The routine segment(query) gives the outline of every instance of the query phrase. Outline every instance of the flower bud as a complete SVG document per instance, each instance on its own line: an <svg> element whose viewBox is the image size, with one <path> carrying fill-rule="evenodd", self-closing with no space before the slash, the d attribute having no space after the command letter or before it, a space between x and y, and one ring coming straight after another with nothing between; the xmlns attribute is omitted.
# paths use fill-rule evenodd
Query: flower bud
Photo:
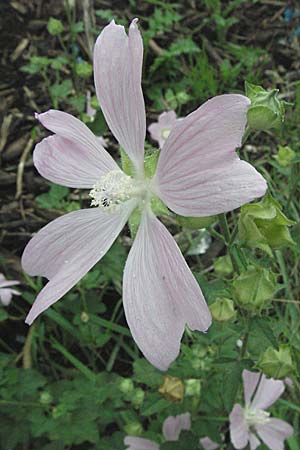
<svg viewBox="0 0 300 450"><path fill-rule="evenodd" d="M216 258L213 262L214 269L217 275L221 277L228 275L229 275L233 272L233 268L230 256L227 255Z"/></svg>
<svg viewBox="0 0 300 450"><path fill-rule="evenodd" d="M278 99L278 89L274 89L270 91L267 91L260 86L255 85L245 82L246 94L251 101L251 105L248 111L247 118L249 127L258 130L268 130L281 127L284 120L285 106L285 102Z"/></svg>
<svg viewBox="0 0 300 450"><path fill-rule="evenodd" d="M293 371L293 364L290 349L285 345L281 345L278 350L270 347L261 355L257 365L266 375L275 379L283 379Z"/></svg>
<svg viewBox="0 0 300 450"><path fill-rule="evenodd" d="M89 320L89 315L84 311L82 312L80 317L82 322L85 323L87 323Z"/></svg>
<svg viewBox="0 0 300 450"><path fill-rule="evenodd" d="M159 391L160 395L161 394L167 399L172 402L175 402L182 401L184 394L184 386L182 382L179 378L173 377L166 375L164 378L164 383L160 386Z"/></svg>
<svg viewBox="0 0 300 450"><path fill-rule="evenodd" d="M138 436L142 434L143 430L143 429L142 425L138 422L129 422L124 426L124 430L127 435L132 436Z"/></svg>
<svg viewBox="0 0 300 450"><path fill-rule="evenodd" d="M292 163L295 158L296 154L294 150L287 146L281 146L279 145L278 147L279 149L278 153L275 155L274 156L280 166L285 167L286 167L292 164Z"/></svg>
<svg viewBox="0 0 300 450"><path fill-rule="evenodd" d="M217 220L216 216L198 217L188 217L177 215L176 214L176 219L179 225L180 225L185 228L193 230L197 230L208 227L212 224Z"/></svg>
<svg viewBox="0 0 300 450"><path fill-rule="evenodd" d="M145 393L142 388L136 388L131 396L131 402L134 408L139 408L143 403L145 395Z"/></svg>
<svg viewBox="0 0 300 450"><path fill-rule="evenodd" d="M271 255L272 255L271 249L278 248L289 245L294 245L294 242L287 227L293 225L293 221L288 219L282 212L282 209L279 203L268 193L260 202L244 205L241 209L238 224L238 228L239 238L242 245L251 248L259 248Z"/></svg>
<svg viewBox="0 0 300 450"><path fill-rule="evenodd" d="M190 397L200 397L201 387L201 381L198 379L189 379L185 380L185 396Z"/></svg>
<svg viewBox="0 0 300 450"><path fill-rule="evenodd" d="M119 382L118 387L121 392L126 395L132 394L134 390L134 384L131 378L124 378Z"/></svg>
<svg viewBox="0 0 300 450"><path fill-rule="evenodd" d="M48 21L47 28L48 32L53 36L54 36L58 35L62 33L64 29L64 27L61 21L52 17L50 17Z"/></svg>
<svg viewBox="0 0 300 450"><path fill-rule="evenodd" d="M252 266L246 271L237 276L232 283L232 289L235 302L241 308L254 312L258 312L267 307L276 291L276 284L277 276L271 271L261 267L254 267Z"/></svg>
<svg viewBox="0 0 300 450"><path fill-rule="evenodd" d="M227 298L217 298L215 302L209 306L212 316L216 321L221 322L231 320L235 318L236 316L236 312L234 308L234 304L233 301Z"/></svg>
<svg viewBox="0 0 300 450"><path fill-rule="evenodd" d="M39 400L41 404L46 405L50 404L51 403L53 399L52 395L48 392L46 391L42 391L44 392L41 392Z"/></svg>

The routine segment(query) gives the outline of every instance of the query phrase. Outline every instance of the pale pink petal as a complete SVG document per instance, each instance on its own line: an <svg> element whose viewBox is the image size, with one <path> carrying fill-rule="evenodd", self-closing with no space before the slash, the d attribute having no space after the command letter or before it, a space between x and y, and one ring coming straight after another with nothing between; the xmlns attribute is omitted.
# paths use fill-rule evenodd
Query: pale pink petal
<svg viewBox="0 0 300 450"><path fill-rule="evenodd" d="M94 109L91 105L91 94L90 90L87 90L86 95L86 114L88 115L90 119L94 119L94 118L96 114L96 109Z"/></svg>
<svg viewBox="0 0 300 450"><path fill-rule="evenodd" d="M137 19L134 19L129 28L129 35L128 37L123 26L116 25L114 21L104 28L96 42L94 52L94 70L96 91L100 105L108 125L118 141L133 161L137 169L142 173L144 162L144 144L146 128L145 108L141 84L141 80L143 53L143 45L141 36L137 26Z"/></svg>
<svg viewBox="0 0 300 450"><path fill-rule="evenodd" d="M11 289L5 288L1 288L0 291L0 299L3 306L7 306L10 304L12 297L13 293Z"/></svg>
<svg viewBox="0 0 300 450"><path fill-rule="evenodd" d="M37 145L34 154L34 163L37 169L42 176L56 183L70 187L85 188L91 188L101 176L112 170L118 170L117 164L85 124L71 115L60 111L50 110L44 113L36 115L40 122L47 128L56 134L46 138Z"/></svg>
<svg viewBox="0 0 300 450"><path fill-rule="evenodd" d="M123 289L123 300L126 317L133 337L146 358L159 369L164 370L175 360L179 352L181 338L186 324L193 330L206 331L211 323L211 316L198 284L187 265L175 241L163 224L151 213L145 212L125 266Z"/></svg>
<svg viewBox="0 0 300 450"><path fill-rule="evenodd" d="M207 436L200 439L200 443L202 446L204 450L217 450L215 449L219 448L219 444L218 444L210 439L208 436Z"/></svg>
<svg viewBox="0 0 300 450"><path fill-rule="evenodd" d="M170 416L166 419L165 420L163 424L163 434L167 442L168 441L178 441L180 433L183 430L189 430L191 427L191 417L189 413L185 413L180 415L173 417L175 416Z"/></svg>
<svg viewBox="0 0 300 450"><path fill-rule="evenodd" d="M248 406L250 402L258 383L261 374L256 372L252 372L245 369L242 374L243 379L244 391L245 404Z"/></svg>
<svg viewBox="0 0 300 450"><path fill-rule="evenodd" d="M159 450L159 445L147 439L136 437L128 436L124 438L124 443L127 447L128 446L126 450Z"/></svg>
<svg viewBox="0 0 300 450"><path fill-rule="evenodd" d="M76 284L104 255L110 247L122 229L135 206L130 200L120 209L114 212L107 212L97 208L75 211L59 218L48 224L37 233L26 246L22 258L23 269L30 275L42 275L50 280L37 297L25 321L30 325L38 315L58 300Z"/></svg>
<svg viewBox="0 0 300 450"><path fill-rule="evenodd" d="M257 448L261 443L259 439L257 438L255 434L250 432L249 434L249 438L250 450L256 450Z"/></svg>
<svg viewBox="0 0 300 450"><path fill-rule="evenodd" d="M8 287L18 285L20 284L20 282L16 280L7 280L3 281L0 281L0 288Z"/></svg>
<svg viewBox="0 0 300 450"><path fill-rule="evenodd" d="M247 444L249 440L249 434L248 429L246 423L244 419L244 415L242 407L238 404L235 404L231 412L229 417L230 421L230 438L233 445L235 449L243 449Z"/></svg>
<svg viewBox="0 0 300 450"><path fill-rule="evenodd" d="M286 422L280 419L272 418L267 424L263 425L257 425L256 429L259 436L268 447L271 450L284 450L284 440L291 436L293 433L293 427Z"/></svg>
<svg viewBox="0 0 300 450"><path fill-rule="evenodd" d="M148 130L150 134L152 139L157 141L161 149L167 139L167 135L165 137L166 131L170 133L172 128L176 122L177 119L175 111L171 110L171 111L164 112L158 116L158 122L150 124L148 128Z"/></svg>
<svg viewBox="0 0 300 450"><path fill-rule="evenodd" d="M253 400L251 403L251 406L256 409L261 409L265 410L270 406L281 396L284 391L285 387L283 381L280 380L268 379L263 374Z"/></svg>
<svg viewBox="0 0 300 450"><path fill-rule="evenodd" d="M153 182L158 194L168 207L177 213L187 216L206 216L228 211L238 207L264 194L267 187L265 180L251 165L239 159L235 150L241 143L245 129L247 112L249 105L249 99L240 95L233 94L214 97L184 119L177 121L160 154L156 173Z"/></svg>

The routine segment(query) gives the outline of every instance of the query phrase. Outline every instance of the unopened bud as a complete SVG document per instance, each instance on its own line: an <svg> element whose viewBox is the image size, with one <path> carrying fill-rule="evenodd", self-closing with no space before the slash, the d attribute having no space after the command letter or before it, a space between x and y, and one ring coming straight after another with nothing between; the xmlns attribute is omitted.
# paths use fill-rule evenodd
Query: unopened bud
<svg viewBox="0 0 300 450"><path fill-rule="evenodd" d="M89 315L84 311L82 312L80 317L82 322L85 323L87 323L89 320Z"/></svg>
<svg viewBox="0 0 300 450"><path fill-rule="evenodd" d="M257 364L258 366L266 375L275 379L283 379L293 371L293 364L290 349L286 345L281 345L278 350L270 347L262 354Z"/></svg>
<svg viewBox="0 0 300 450"><path fill-rule="evenodd" d="M64 29L64 27L61 21L52 17L50 17L48 21L47 28L49 33L53 36L54 36L58 35L62 33Z"/></svg>
<svg viewBox="0 0 300 450"><path fill-rule="evenodd" d="M159 393L163 395L164 397L173 402L182 401L184 394L184 386L182 382L179 378L166 375L163 383L160 387L159 389Z"/></svg>
<svg viewBox="0 0 300 450"><path fill-rule="evenodd" d="M227 298L217 298L215 302L209 306L212 316L216 321L221 322L231 320L235 318L236 316L236 310L234 309L234 305L233 301Z"/></svg>
<svg viewBox="0 0 300 450"><path fill-rule="evenodd" d="M120 391L124 394L128 395L133 393L134 389L134 384L131 378L124 378L120 381L118 386Z"/></svg>
<svg viewBox="0 0 300 450"><path fill-rule="evenodd" d="M224 276L229 275L233 272L233 268L230 256L227 255L216 258L213 263L214 269L217 275L220 276Z"/></svg>
<svg viewBox="0 0 300 450"><path fill-rule="evenodd" d="M185 381L185 396L189 397L198 397L200 396L201 388L201 381L198 379L188 379L186 380Z"/></svg>
<svg viewBox="0 0 300 450"><path fill-rule="evenodd" d="M45 391L42 391L40 395L40 399L39 399L41 404L46 405L50 404L51 403L53 398L51 394L49 392Z"/></svg>
<svg viewBox="0 0 300 450"><path fill-rule="evenodd" d="M277 276L271 271L261 267L249 267L249 269L238 276L233 280L232 285L234 299L237 305L242 308L254 312L258 312L267 307L276 291L276 284Z"/></svg>
<svg viewBox="0 0 300 450"><path fill-rule="evenodd" d="M131 402L134 408L139 408L143 403L145 395L145 393L141 388L136 388L131 396Z"/></svg>
<svg viewBox="0 0 300 450"><path fill-rule="evenodd" d="M274 89L268 92L260 86L254 85L246 82L245 86L247 95L251 101L251 105L248 111L247 118L249 127L258 130L268 130L281 127L284 120L285 106L285 102L278 99L279 89Z"/></svg>
<svg viewBox="0 0 300 450"><path fill-rule="evenodd" d="M275 155L274 156L280 166L285 167L286 167L292 164L292 163L295 158L296 154L294 150L287 146L281 146L279 145L278 147L279 149L278 153Z"/></svg>
<svg viewBox="0 0 300 450"><path fill-rule="evenodd" d="M138 422L130 422L125 425L124 428L125 433L130 436L138 436L142 434L143 430L143 429L142 425Z"/></svg>
<svg viewBox="0 0 300 450"><path fill-rule="evenodd" d="M238 228L239 238L242 245L251 248L259 248L272 255L271 249L281 248L281 247L295 244L290 235L288 227L295 223L283 214L281 205L268 193L260 202L250 204L242 207L241 210L238 223Z"/></svg>

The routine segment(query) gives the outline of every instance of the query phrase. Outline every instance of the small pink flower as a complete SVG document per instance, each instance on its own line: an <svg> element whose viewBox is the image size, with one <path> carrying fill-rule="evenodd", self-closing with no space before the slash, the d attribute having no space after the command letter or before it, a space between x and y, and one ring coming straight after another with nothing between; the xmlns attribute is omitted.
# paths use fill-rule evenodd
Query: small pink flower
<svg viewBox="0 0 300 450"><path fill-rule="evenodd" d="M218 444L210 439L207 435L206 437L200 439L200 443L204 450L217 450L215 449L219 448L219 444Z"/></svg>
<svg viewBox="0 0 300 450"><path fill-rule="evenodd" d="M20 295L20 293L19 292L15 290L10 288L10 286L20 285L20 282L16 280L7 280L4 275L0 273L0 300L3 305L4 306L8 306L10 303L13 295Z"/></svg>
<svg viewBox="0 0 300 450"><path fill-rule="evenodd" d="M190 430L191 426L191 417L189 413L185 413L180 415L175 416L170 416L164 421L163 426L163 435L166 441L178 441L181 431L186 430ZM124 444L129 447L125 450L159 450L159 445L147 439L137 437L127 436L124 440Z"/></svg>
<svg viewBox="0 0 300 450"><path fill-rule="evenodd" d="M243 409L239 404L235 404L230 415L230 431L231 441L235 449L244 449L249 442L250 450L255 450L261 443L260 438L270 450L284 450L284 440L293 434L293 428L286 422L280 419L270 418L270 413L266 411L284 392L284 384L281 380L268 379L263 375L245 370L243 372L244 390L245 406Z"/></svg>
<svg viewBox="0 0 300 450"><path fill-rule="evenodd" d="M95 45L94 64L96 92L102 111L113 134L134 164L135 174L132 178L124 173L84 123L67 113L53 110L37 115L38 120L55 134L46 138L36 146L33 157L35 166L41 175L53 182L65 186L90 190L93 208L79 210L54 220L35 235L25 248L22 259L23 268L28 274L45 276L49 281L37 297L26 319L29 325L40 314L66 294L107 252L136 208L141 211L141 222L125 266L123 282L123 302L127 321L134 339L146 358L159 369L166 370L179 353L181 339L186 325L192 330L206 331L211 323L211 315L198 284L187 265L175 240L151 210L151 199L156 195L174 212L187 216L208 216L232 210L266 193L266 181L249 163L240 160L234 149L242 142L250 100L242 95L221 95L210 100L176 124L172 130L159 156L156 173L152 179L146 178L144 170L144 144L146 129L145 108L141 85L143 50L142 39L135 20L130 24L128 37L123 27L112 22L104 28Z"/></svg>
<svg viewBox="0 0 300 450"><path fill-rule="evenodd" d="M182 119L177 119L175 111L171 110L170 111L161 113L158 118L158 122L150 124L148 128L151 138L159 143L159 146L161 149L169 136L173 127L177 121Z"/></svg>

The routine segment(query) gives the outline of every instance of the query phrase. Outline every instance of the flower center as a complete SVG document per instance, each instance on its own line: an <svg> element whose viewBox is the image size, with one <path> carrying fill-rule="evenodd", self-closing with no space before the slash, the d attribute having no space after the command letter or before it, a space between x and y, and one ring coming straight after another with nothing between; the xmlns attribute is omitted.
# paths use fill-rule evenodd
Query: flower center
<svg viewBox="0 0 300 450"><path fill-rule="evenodd" d="M97 206L107 211L115 211L119 206L133 197L142 198L145 194L145 187L143 182L134 179L120 170L114 170L100 177L99 181L95 184L89 194L92 200L91 203L92 206Z"/></svg>
<svg viewBox="0 0 300 450"><path fill-rule="evenodd" d="M251 408L245 408L244 413L245 420L248 426L249 427L257 425L263 425L269 422L270 420L269 415L270 417L270 413L261 409L256 409L249 407Z"/></svg>
<svg viewBox="0 0 300 450"><path fill-rule="evenodd" d="M164 140L165 140L169 137L171 130L170 128L164 128L163 130L162 128L161 135Z"/></svg>

